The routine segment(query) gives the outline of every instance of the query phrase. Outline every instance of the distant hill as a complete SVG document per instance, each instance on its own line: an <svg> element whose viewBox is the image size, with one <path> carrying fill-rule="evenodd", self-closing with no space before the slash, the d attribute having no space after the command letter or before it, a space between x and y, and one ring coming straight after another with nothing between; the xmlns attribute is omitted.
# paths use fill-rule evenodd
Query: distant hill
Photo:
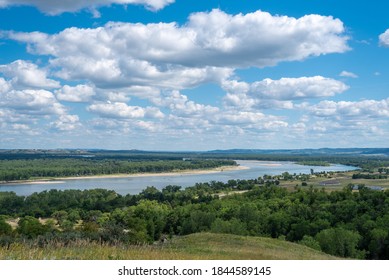
<svg viewBox="0 0 389 280"><path fill-rule="evenodd" d="M14 149L12 150L0 149L0 159L23 159L46 158L67 158L71 157L105 159L129 159L148 160L165 159L176 160L184 158L199 158L222 157L234 157L239 156L244 157L267 156L272 157L276 156L297 157L301 156L336 157L351 157L355 156L378 157L389 157L389 148L322 148L320 149L235 149L221 150L199 151L156 151L134 150L114 150L92 149L53 149L49 150L39 149Z"/></svg>
<svg viewBox="0 0 389 280"><path fill-rule="evenodd" d="M382 156L389 156L389 148L322 148L320 149L265 149L239 149L219 150L215 150L209 151L206 153L217 154L245 154L278 155L326 155L330 156L335 155L347 155L351 156L353 155Z"/></svg>

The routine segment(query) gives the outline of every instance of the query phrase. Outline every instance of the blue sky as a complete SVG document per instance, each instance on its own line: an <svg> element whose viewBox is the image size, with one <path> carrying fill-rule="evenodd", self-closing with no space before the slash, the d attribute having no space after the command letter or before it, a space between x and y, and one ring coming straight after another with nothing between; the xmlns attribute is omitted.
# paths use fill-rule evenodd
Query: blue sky
<svg viewBox="0 0 389 280"><path fill-rule="evenodd" d="M341 147L387 147L389 136L389 22L387 15L389 4L382 1L289 0L259 1L106 0L50 1L46 0L0 0L0 121L1 137L0 148L91 148L159 150L202 150L235 148L266 149Z"/></svg>

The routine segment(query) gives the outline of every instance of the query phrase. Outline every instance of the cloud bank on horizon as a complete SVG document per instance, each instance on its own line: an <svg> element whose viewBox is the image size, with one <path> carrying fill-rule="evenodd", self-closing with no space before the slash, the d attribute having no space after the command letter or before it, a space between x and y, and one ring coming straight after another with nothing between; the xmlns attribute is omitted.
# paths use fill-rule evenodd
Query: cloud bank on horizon
<svg viewBox="0 0 389 280"><path fill-rule="evenodd" d="M252 4L252 11L231 13L204 5L204 11L190 11L185 22L175 18L175 13L169 13L163 21L132 22L118 21L113 17L101 15L103 23L86 27L69 26L57 32L26 31L19 27L0 31L0 48L20 46L17 60L4 56L0 64L0 125L4 139L0 148L63 148L92 147L116 149L197 150L220 148L278 148L384 146L389 135L389 110L388 85L379 81L389 75L379 64L388 61L389 30L382 29L376 38L377 44L363 44L341 19L333 16L308 13L298 16L281 15L264 11L259 4ZM0 0L1 13L17 13L21 6L33 6L42 11L41 19L54 20L56 15L88 9L92 10L113 5L145 6L143 13L157 17L160 10L168 6L179 5L173 0L99 0L61 2L24 0L16 1ZM383 53L369 70L355 62L363 59L373 48ZM84 20L88 15L78 13L71 16Z"/></svg>

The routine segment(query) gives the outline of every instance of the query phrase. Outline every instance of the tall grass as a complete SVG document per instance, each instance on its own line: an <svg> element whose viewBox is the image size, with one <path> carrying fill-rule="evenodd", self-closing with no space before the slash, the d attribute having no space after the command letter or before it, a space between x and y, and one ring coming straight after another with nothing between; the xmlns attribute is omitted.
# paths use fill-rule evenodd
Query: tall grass
<svg viewBox="0 0 389 280"><path fill-rule="evenodd" d="M223 234L201 233L175 238L163 244L145 245L122 245L102 244L94 242L89 242L85 240L78 240L66 245L57 243L47 244L40 246L37 244L17 243L11 244L8 250L6 247L0 247L0 259L7 260L15 260L19 259L26 260L129 260L133 259L142 260L156 260L160 259L171 260L181 260L236 259L337 259L334 257L297 244L275 239L254 237L247 237Z"/></svg>

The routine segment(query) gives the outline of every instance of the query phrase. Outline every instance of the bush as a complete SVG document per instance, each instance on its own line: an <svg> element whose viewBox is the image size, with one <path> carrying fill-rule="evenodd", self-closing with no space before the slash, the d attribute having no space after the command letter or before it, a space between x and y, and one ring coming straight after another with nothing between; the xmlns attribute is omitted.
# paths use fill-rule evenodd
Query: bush
<svg viewBox="0 0 389 280"><path fill-rule="evenodd" d="M18 223L18 225L17 232L22 235L26 236L28 238L34 238L47 232L51 231L51 228L48 227L40 223L38 219L35 218L30 216L26 216L26 217L20 219Z"/></svg>
<svg viewBox="0 0 389 280"><path fill-rule="evenodd" d="M319 242L312 237L313 236L305 235L298 243L305 246L309 247L316 250L321 251L321 248Z"/></svg>
<svg viewBox="0 0 389 280"><path fill-rule="evenodd" d="M0 236L4 235L8 235L12 234L12 228L9 224L4 221L6 220L0 220Z"/></svg>

